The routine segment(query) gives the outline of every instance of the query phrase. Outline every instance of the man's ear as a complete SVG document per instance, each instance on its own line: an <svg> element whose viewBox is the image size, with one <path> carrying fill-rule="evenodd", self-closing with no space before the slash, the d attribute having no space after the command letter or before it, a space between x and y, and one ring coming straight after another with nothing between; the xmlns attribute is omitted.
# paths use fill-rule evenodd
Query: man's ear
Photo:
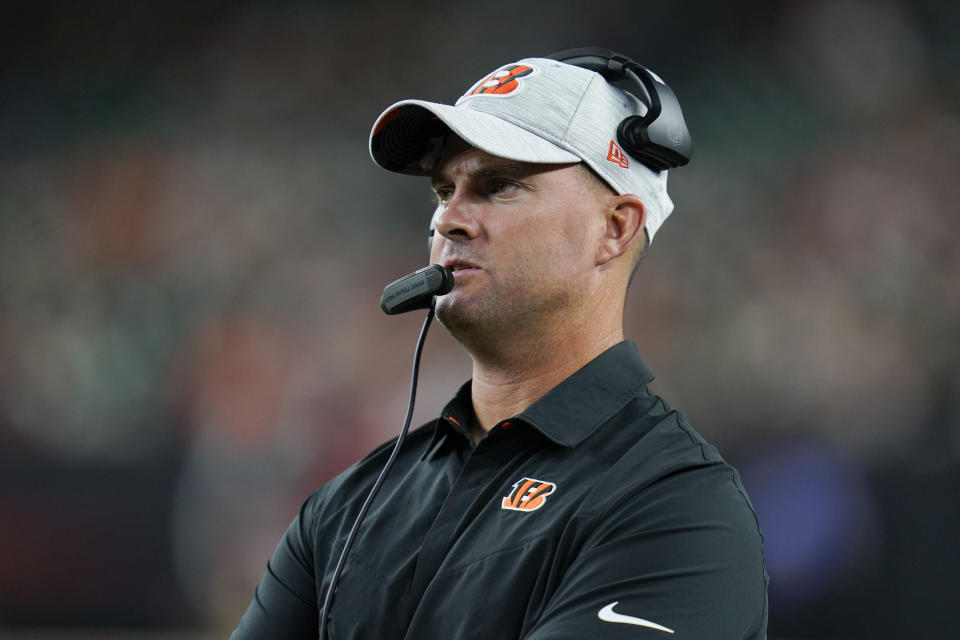
<svg viewBox="0 0 960 640"><path fill-rule="evenodd" d="M644 231L646 214L644 205L641 199L633 194L625 194L612 197L606 213L606 223L604 233L597 251L596 260L597 265L604 265L621 256L627 254L634 245L641 240Z"/></svg>

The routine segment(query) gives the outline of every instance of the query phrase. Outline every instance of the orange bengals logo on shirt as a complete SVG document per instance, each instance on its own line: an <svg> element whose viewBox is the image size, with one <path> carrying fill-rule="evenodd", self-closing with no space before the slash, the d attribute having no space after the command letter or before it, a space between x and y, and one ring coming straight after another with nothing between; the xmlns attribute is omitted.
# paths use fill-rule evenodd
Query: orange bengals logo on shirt
<svg viewBox="0 0 960 640"><path fill-rule="evenodd" d="M463 97L470 97L478 95L506 95L517 91L522 85L520 78L531 75L535 68L525 65L511 64L500 68L473 86Z"/></svg>
<svg viewBox="0 0 960 640"><path fill-rule="evenodd" d="M506 510L531 511L538 509L546 502L546 498L556 490L556 484L548 482L525 477L513 484L512 488L508 495L502 498L501 508Z"/></svg>

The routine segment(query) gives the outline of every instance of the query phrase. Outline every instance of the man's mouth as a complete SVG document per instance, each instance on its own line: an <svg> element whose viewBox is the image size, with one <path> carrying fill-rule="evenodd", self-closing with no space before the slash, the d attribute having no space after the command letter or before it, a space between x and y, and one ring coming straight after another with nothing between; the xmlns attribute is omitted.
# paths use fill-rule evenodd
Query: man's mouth
<svg viewBox="0 0 960 640"><path fill-rule="evenodd" d="M470 271L478 271L480 268L472 264L460 261L451 261L443 265L455 274Z"/></svg>

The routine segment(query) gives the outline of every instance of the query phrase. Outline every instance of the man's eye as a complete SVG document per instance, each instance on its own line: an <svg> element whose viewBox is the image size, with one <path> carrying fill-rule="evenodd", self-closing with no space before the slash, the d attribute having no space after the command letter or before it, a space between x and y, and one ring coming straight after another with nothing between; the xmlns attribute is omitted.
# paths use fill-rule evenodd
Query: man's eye
<svg viewBox="0 0 960 640"><path fill-rule="evenodd" d="M433 194L433 197L435 204L443 204L449 201L453 193L452 189L444 188L436 189Z"/></svg>
<svg viewBox="0 0 960 640"><path fill-rule="evenodd" d="M497 179L499 180L492 180L488 185L487 190L489 194L504 194L508 193L518 186L510 181Z"/></svg>

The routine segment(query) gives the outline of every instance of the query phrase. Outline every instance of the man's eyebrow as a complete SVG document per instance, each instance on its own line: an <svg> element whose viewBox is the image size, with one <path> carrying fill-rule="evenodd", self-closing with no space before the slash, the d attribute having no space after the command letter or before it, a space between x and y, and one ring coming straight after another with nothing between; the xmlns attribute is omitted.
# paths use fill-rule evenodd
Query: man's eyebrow
<svg viewBox="0 0 960 640"><path fill-rule="evenodd" d="M544 165L521 163L516 163L508 162L502 163L485 165L470 174L470 179L479 178L502 177L515 178L523 178L536 173L544 171ZM442 172L437 172L431 178L431 184L434 188L439 184L451 181L449 177Z"/></svg>

